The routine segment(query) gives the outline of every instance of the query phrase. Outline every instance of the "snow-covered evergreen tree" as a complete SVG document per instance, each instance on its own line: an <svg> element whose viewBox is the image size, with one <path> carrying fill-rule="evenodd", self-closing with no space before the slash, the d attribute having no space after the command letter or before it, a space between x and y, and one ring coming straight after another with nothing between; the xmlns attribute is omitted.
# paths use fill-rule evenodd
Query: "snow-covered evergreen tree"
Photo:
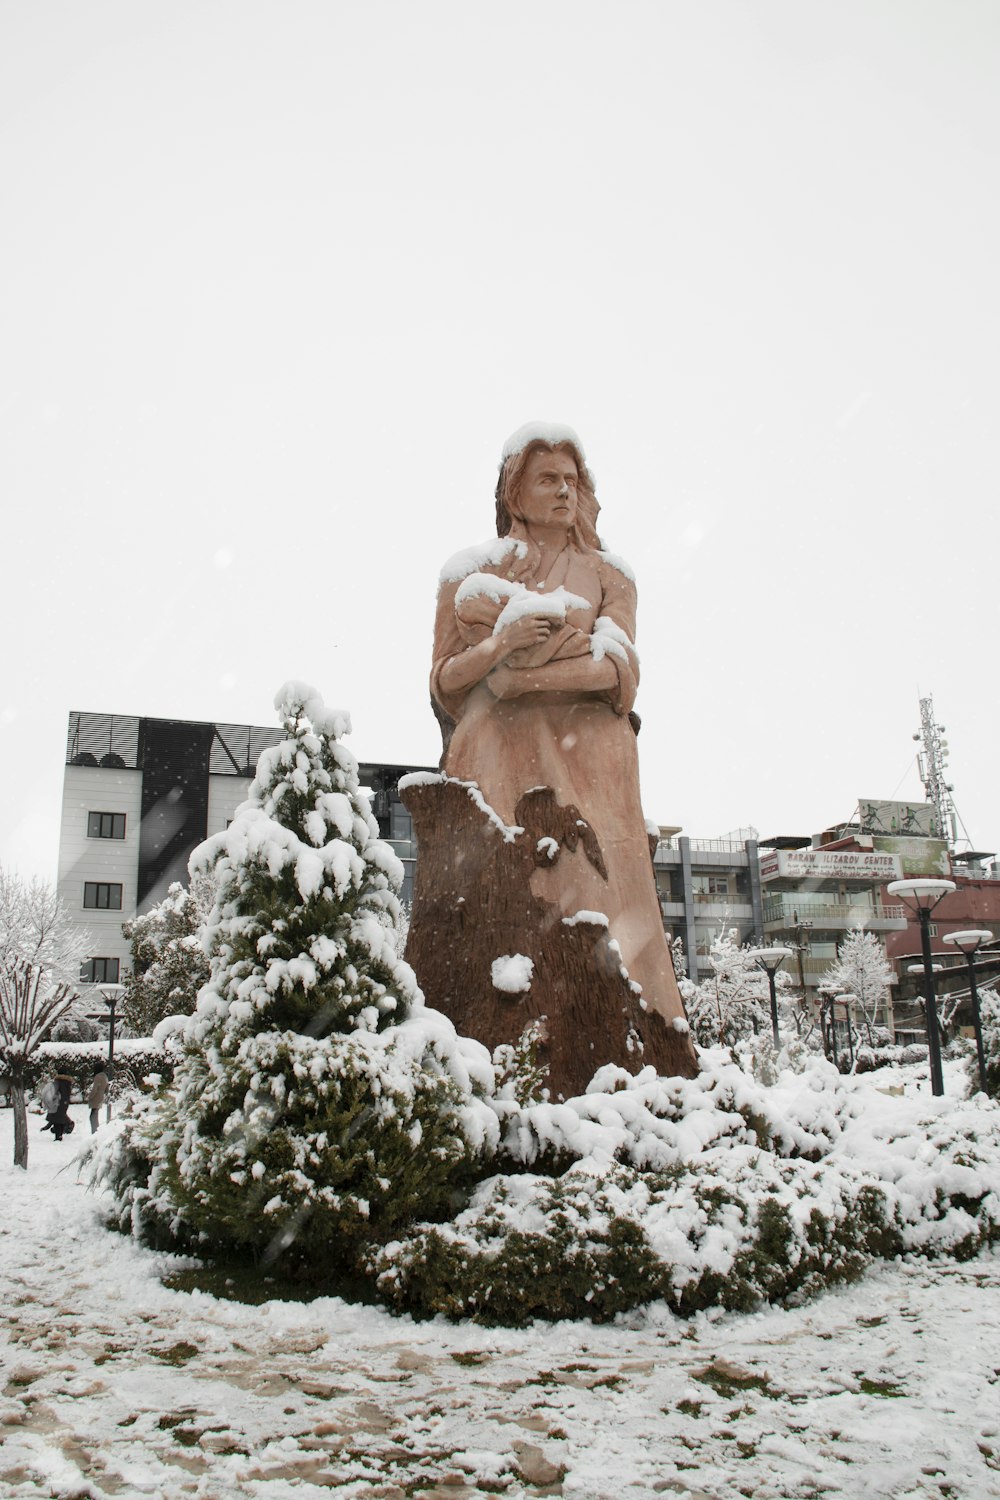
<svg viewBox="0 0 1000 1500"><path fill-rule="evenodd" d="M132 1036L150 1036L157 1025L168 1016L193 1013L200 990L209 977L208 959L200 935L215 902L216 884L210 875L197 875L187 887L178 882L171 884L166 896L151 909L123 925L123 932L132 949L132 970L125 976L120 1015Z"/></svg>
<svg viewBox="0 0 1000 1500"><path fill-rule="evenodd" d="M825 973L822 981L824 985L837 986L856 997L858 1010L865 1027L867 1045L874 1047L877 1043L880 1030L878 1014L884 1003L893 974L893 970L876 936L859 927L851 930L838 949L838 957Z"/></svg>
<svg viewBox="0 0 1000 1500"><path fill-rule="evenodd" d="M346 714L327 710L313 689L290 682L276 698L287 737L261 757L249 797L227 830L210 839L191 856L191 875L213 875L217 896L203 935L211 972L183 1034L184 1055L171 1084L133 1117L97 1171L115 1195L117 1222L160 1241L254 1250L267 1261L286 1251L286 1260L311 1271L350 1261L363 1242L384 1237L416 1214L432 1218L449 1207L454 1189L470 1178L481 1153L497 1141L496 1114L476 1094L494 1086L489 1054L479 1044L458 1037L447 1019L425 1009L411 969L397 956L396 929L402 866L379 832L358 785L357 761L338 739L351 728Z"/></svg>

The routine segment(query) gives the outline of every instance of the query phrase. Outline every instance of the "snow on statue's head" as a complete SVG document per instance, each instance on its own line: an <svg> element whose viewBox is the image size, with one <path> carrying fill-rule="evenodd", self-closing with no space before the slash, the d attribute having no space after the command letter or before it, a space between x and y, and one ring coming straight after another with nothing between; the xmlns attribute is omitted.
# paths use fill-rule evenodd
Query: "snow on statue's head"
<svg viewBox="0 0 1000 1500"><path fill-rule="evenodd" d="M519 503L520 490L530 457L540 451L560 451L570 453L576 463L579 477L577 519L571 531L571 538L581 550L602 550L596 527L600 508L596 498L593 476L586 464L582 443L573 429L559 424L532 422L521 427L508 438L503 448L496 491L496 516L498 537L511 535L521 540L526 534Z"/></svg>

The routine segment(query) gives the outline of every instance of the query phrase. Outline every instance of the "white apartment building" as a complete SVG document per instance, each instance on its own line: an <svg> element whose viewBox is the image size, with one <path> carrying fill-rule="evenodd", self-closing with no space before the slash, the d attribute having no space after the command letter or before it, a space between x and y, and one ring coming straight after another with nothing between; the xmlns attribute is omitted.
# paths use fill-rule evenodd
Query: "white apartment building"
<svg viewBox="0 0 1000 1500"><path fill-rule="evenodd" d="M279 742L283 731L278 728L72 711L69 716L59 849L58 893L71 917L91 933L90 955L81 970L81 984L119 983L129 966L130 948L121 925L161 900L172 881L186 881L189 854L203 839L226 828L246 795L262 750ZM397 795L399 777L427 767L361 764L361 785L369 789L380 831L403 861L406 876L402 898L410 898L415 851L409 815Z"/></svg>

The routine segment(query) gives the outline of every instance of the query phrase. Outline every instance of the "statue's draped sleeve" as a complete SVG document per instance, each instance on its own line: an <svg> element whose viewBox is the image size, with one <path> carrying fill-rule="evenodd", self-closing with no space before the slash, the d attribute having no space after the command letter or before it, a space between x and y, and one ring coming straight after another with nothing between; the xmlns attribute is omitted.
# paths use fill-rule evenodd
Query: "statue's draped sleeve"
<svg viewBox="0 0 1000 1500"><path fill-rule="evenodd" d="M440 680L442 672L448 663L467 649L468 644L461 634L454 601L460 581L448 581L441 584L438 595L435 622L433 657L430 685L432 695L450 717L457 721L461 716L468 689L455 693L449 693L442 688Z"/></svg>
<svg viewBox="0 0 1000 1500"><path fill-rule="evenodd" d="M612 704L618 714L627 715L633 708L637 694L639 681L639 662L635 647L637 596L634 580L602 558L598 565L602 588L601 618L608 620L626 637L629 644L625 649L625 656L607 653L617 672L618 684L617 691L612 698Z"/></svg>

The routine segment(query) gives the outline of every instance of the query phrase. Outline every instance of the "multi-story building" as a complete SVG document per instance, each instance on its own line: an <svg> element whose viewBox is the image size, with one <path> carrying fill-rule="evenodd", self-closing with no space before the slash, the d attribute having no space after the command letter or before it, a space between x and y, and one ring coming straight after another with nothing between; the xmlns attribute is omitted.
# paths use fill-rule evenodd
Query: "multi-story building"
<svg viewBox="0 0 1000 1500"><path fill-rule="evenodd" d="M246 795L261 751L281 741L280 728L199 722L73 711L69 716L58 869L58 893L71 916L92 935L91 954L81 972L82 983L117 983L128 966L130 953L121 925L161 900L173 880L185 880L190 852L205 838L226 828ZM381 832L402 859L405 872L403 899L410 899L415 852L410 819L397 791L399 777L422 767L361 763L360 783L370 791L373 811Z"/></svg>
<svg viewBox="0 0 1000 1500"><path fill-rule="evenodd" d="M762 932L762 910L756 835L753 830L741 830L725 838L701 839L682 835L679 828L662 826L654 857L655 876L668 940L682 937L690 976L696 982L711 972L709 957L712 942L728 929L736 929L741 946Z"/></svg>
<svg viewBox="0 0 1000 1500"><path fill-rule="evenodd" d="M885 898L884 885L902 877L902 863L896 854L859 846L850 838L822 842L822 834L816 840L786 837L761 841L760 876L763 892L763 930L765 942L791 947L794 956L787 968L807 992L816 992L837 955L838 947L851 930L859 927L878 936L884 946L887 934L906 930L906 912L902 904ZM893 1021L890 1000L880 1020L891 1029Z"/></svg>
<svg viewBox="0 0 1000 1500"><path fill-rule="evenodd" d="M864 918L865 929L882 934L883 946L895 970L894 1014L886 1020L907 1041L923 1035L921 978L910 971L922 961L919 923L913 910L886 889L891 881L910 878L949 879L957 887L936 906L930 926L931 950L942 971L938 983L942 991L960 991L967 986L967 965L955 948L943 941L946 933L971 928L986 929L1000 935L1000 873L994 856L980 853L956 854L940 831L941 823L932 804L859 801L857 821L828 829L812 840L813 854L828 862L835 854L868 868L878 878L878 888L862 899L872 904L872 914ZM985 976L996 971L996 956L986 951L979 962ZM814 938L812 960L819 958Z"/></svg>

